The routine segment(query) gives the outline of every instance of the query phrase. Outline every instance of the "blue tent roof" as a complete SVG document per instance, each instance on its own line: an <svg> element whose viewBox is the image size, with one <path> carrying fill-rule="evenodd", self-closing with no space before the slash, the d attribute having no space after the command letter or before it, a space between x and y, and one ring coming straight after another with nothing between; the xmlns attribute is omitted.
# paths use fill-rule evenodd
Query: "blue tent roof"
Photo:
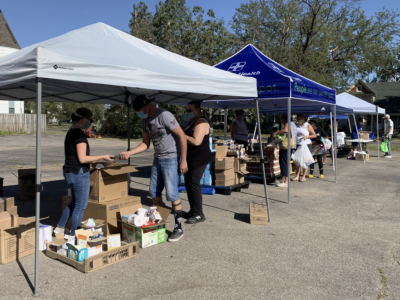
<svg viewBox="0 0 400 300"><path fill-rule="evenodd" d="M280 65L263 54L257 48L252 45L248 45L233 56L214 66L217 68L231 72L239 75L257 78L258 96L260 100L267 99L274 100L274 105L279 106L287 106L287 98L291 97L294 100L309 100L307 101L299 101L297 105L310 105L310 100L330 104L336 104L336 94L335 90L324 86L295 73ZM234 103L226 104L227 108L237 108L250 107L248 102L239 100L236 107L230 105ZM207 104L207 107L212 107ZM262 102L260 101L260 107Z"/></svg>
<svg viewBox="0 0 400 300"><path fill-rule="evenodd" d="M318 103L318 105L309 106L301 106L295 105L291 106L291 113L294 114L302 113L305 114L309 113L318 114L325 114L333 112L333 106L331 105L321 105L321 103ZM274 107L270 108L264 108L260 109L260 113L275 114L286 114L287 112L287 107ZM351 109L336 105L336 113L339 114L352 114L353 110Z"/></svg>
<svg viewBox="0 0 400 300"><path fill-rule="evenodd" d="M330 115L309 115L308 118L313 119L330 119ZM341 120L349 119L350 118L346 115L336 115L336 119Z"/></svg>

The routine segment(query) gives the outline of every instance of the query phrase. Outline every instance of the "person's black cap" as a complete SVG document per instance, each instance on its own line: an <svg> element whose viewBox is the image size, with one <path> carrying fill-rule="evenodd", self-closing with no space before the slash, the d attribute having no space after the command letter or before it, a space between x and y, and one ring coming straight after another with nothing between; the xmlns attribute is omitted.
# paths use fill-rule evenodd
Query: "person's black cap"
<svg viewBox="0 0 400 300"><path fill-rule="evenodd" d="M155 98L149 99L147 95L142 94L137 96L132 103L132 106L135 111L137 111L144 107L147 104L153 101L154 99Z"/></svg>

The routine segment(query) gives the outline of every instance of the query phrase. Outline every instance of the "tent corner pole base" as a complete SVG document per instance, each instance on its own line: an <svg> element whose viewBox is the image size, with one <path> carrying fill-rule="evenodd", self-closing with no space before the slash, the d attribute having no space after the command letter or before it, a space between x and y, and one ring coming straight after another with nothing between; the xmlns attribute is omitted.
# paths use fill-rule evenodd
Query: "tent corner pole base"
<svg viewBox="0 0 400 300"><path fill-rule="evenodd" d="M259 140L260 158L263 176L264 189L266 201L268 217L268 222L271 222L270 215L269 200L268 196L267 185L265 169L262 142L261 128L259 107L258 98L255 98L257 121L258 130Z"/></svg>
<svg viewBox="0 0 400 300"><path fill-rule="evenodd" d="M288 133L287 134L288 138L287 139L288 145L287 154L287 158L288 178L287 176L288 183L288 187L287 204L290 204L291 188L290 182L291 164L291 147L290 143L291 137L291 98L289 97L288 99L287 116Z"/></svg>

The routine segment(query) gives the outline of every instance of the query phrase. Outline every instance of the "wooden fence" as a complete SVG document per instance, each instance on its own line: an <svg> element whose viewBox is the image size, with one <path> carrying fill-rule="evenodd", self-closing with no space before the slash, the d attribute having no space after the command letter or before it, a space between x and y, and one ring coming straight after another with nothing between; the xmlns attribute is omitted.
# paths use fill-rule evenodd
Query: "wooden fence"
<svg viewBox="0 0 400 300"><path fill-rule="evenodd" d="M0 131L4 131L16 133L36 133L36 114L0 114ZM41 118L42 120L41 125L42 129L42 133L46 133L46 115L42 113Z"/></svg>

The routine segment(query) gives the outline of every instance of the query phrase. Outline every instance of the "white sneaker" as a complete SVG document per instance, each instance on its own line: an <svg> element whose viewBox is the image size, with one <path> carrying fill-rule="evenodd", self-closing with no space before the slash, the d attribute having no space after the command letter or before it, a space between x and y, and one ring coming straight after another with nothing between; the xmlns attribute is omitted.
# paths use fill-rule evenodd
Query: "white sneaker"
<svg viewBox="0 0 400 300"><path fill-rule="evenodd" d="M64 235L65 231L65 229L62 229L58 227L56 227L53 231L54 234L59 233Z"/></svg>
<svg viewBox="0 0 400 300"><path fill-rule="evenodd" d="M277 187L282 188L286 188L289 186L285 183L281 182L282 183L276 184Z"/></svg>
<svg viewBox="0 0 400 300"><path fill-rule="evenodd" d="M390 155L386 155L382 157L386 158L392 158L392 156Z"/></svg>

